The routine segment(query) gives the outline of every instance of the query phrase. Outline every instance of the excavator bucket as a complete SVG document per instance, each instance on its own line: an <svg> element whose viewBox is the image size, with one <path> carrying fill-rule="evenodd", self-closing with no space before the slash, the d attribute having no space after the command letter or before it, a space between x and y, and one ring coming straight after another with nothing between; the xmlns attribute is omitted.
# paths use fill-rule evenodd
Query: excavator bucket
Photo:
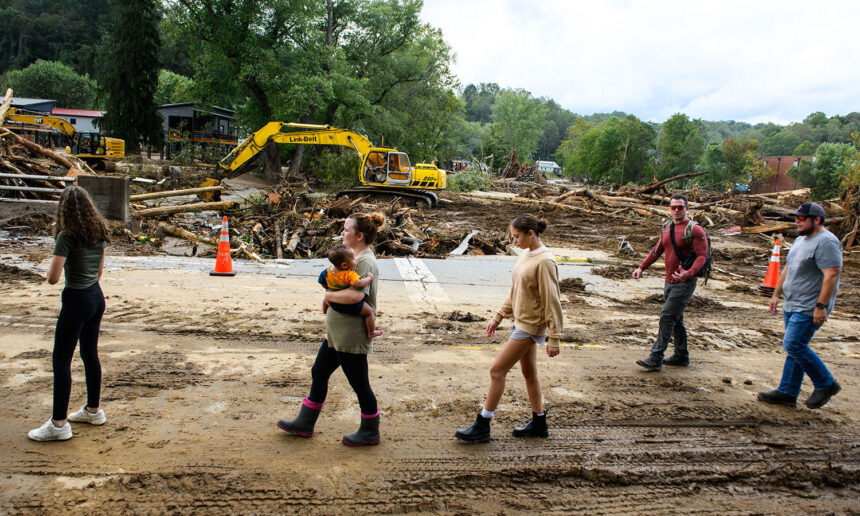
<svg viewBox="0 0 860 516"><path fill-rule="evenodd" d="M220 191L212 191L208 192L203 192L196 194L200 199L205 202L212 202L220 200ZM206 187L218 186L222 183L219 179L213 178L206 178L197 186L201 188Z"/></svg>

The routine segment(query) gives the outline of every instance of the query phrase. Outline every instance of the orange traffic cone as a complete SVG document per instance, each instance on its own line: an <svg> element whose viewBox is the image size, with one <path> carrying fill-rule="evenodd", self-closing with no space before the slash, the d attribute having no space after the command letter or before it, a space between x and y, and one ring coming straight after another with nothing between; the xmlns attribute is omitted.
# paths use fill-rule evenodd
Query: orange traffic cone
<svg viewBox="0 0 860 516"><path fill-rule="evenodd" d="M772 294L774 291L778 281L780 273L780 262L781 244L779 239L776 239L772 252L765 278L763 284L759 285L759 290L767 294Z"/></svg>
<svg viewBox="0 0 860 516"><path fill-rule="evenodd" d="M232 268L232 264L230 250L228 222L227 216L224 216L222 222L215 267L210 276L235 276L236 272Z"/></svg>

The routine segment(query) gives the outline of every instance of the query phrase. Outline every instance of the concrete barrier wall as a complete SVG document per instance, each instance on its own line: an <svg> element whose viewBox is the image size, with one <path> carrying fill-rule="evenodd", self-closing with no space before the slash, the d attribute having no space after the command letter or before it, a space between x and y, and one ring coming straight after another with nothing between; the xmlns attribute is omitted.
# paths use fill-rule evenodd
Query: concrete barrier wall
<svg viewBox="0 0 860 516"><path fill-rule="evenodd" d="M124 224L129 218L129 187L130 181L129 177L115 177L82 175L77 177L77 182L79 186L87 191L99 211L105 218L122 221Z"/></svg>

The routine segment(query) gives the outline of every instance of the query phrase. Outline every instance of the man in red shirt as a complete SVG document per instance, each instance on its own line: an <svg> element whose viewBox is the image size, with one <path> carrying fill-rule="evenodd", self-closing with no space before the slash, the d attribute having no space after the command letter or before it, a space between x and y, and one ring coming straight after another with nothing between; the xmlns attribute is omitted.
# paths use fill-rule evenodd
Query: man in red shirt
<svg viewBox="0 0 860 516"><path fill-rule="evenodd" d="M665 252L665 268L664 303L661 311L658 336L651 350L649 357L643 360L637 360L637 364L650 371L660 372L663 364L687 367L690 362L687 344L687 334L683 319L684 311L696 288L696 275L705 264L708 250L705 231L687 216L687 198L682 194L674 194L670 200L673 220L665 226L660 239L641 264L632 274L633 278L639 279L644 271ZM671 337L674 337L674 354L666 360L663 357ZM693 250L696 256L694 262L685 269L683 264L690 255ZM688 224L693 224L690 241L684 238ZM671 238L672 232L681 257L676 254Z"/></svg>

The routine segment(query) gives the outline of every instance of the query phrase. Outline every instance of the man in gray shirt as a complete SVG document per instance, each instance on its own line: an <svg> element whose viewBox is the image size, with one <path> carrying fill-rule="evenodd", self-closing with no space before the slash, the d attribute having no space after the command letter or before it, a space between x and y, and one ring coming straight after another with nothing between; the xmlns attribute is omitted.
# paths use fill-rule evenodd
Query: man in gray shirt
<svg viewBox="0 0 860 516"><path fill-rule="evenodd" d="M780 275L769 305L770 312L776 316L780 294L785 293L784 313L785 331L783 346L787 353L781 381L776 390L758 392L758 399L766 403L796 406L804 374L810 376L815 390L805 403L810 409L817 409L825 405L841 388L817 354L809 348L809 342L816 331L825 321L832 311L838 289L838 283L842 262L842 247L837 237L824 228L825 211L817 203L803 203L794 214L799 236L792 246L787 257L786 266Z"/></svg>

